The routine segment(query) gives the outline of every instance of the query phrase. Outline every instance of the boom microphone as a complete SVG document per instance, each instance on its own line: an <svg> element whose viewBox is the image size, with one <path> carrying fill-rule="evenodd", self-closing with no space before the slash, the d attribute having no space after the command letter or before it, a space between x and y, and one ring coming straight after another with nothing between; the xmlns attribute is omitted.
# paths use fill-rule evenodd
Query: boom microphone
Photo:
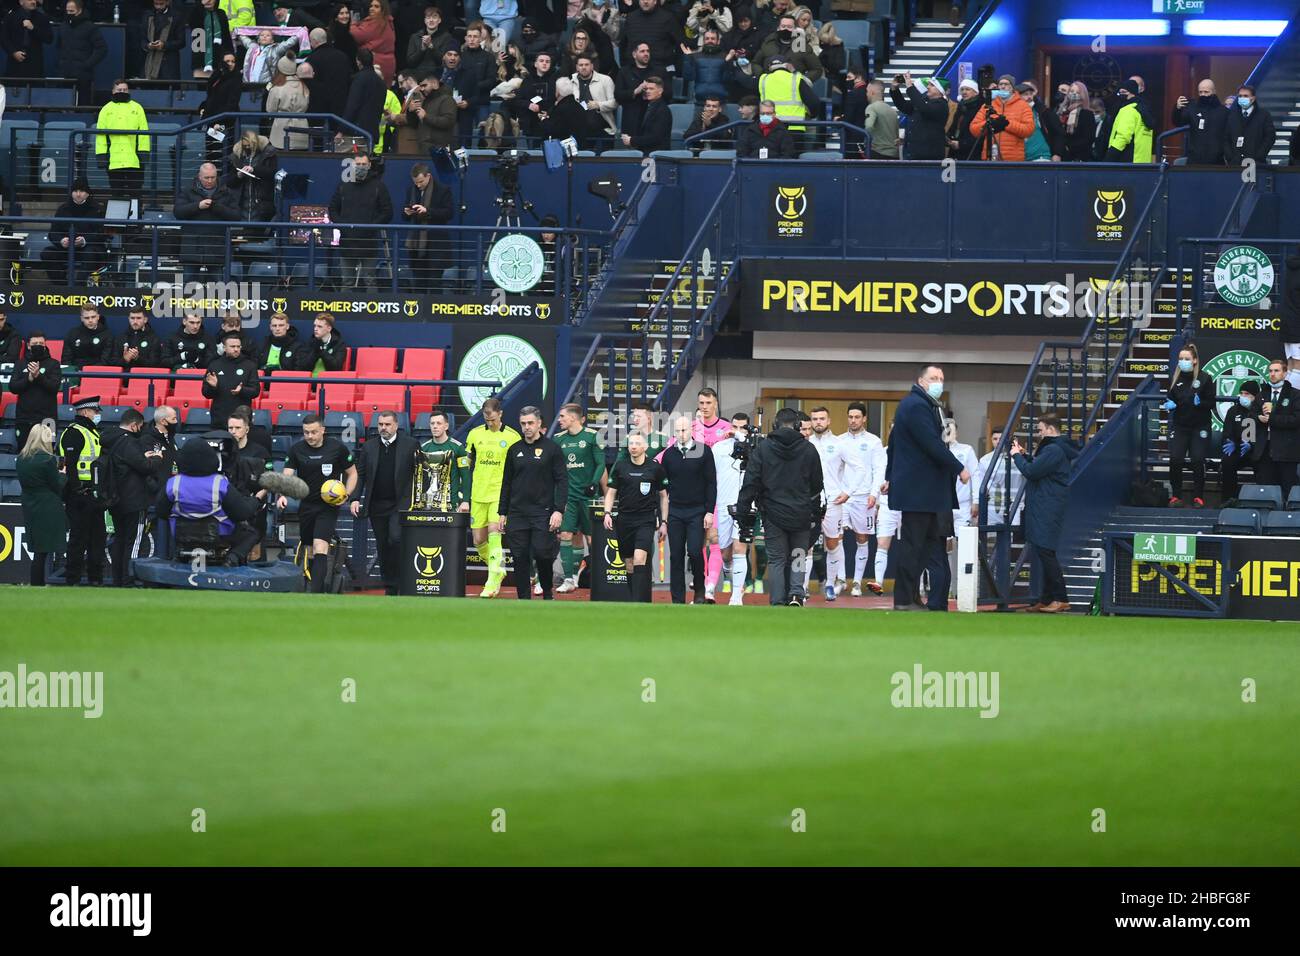
<svg viewBox="0 0 1300 956"><path fill-rule="evenodd" d="M259 476L258 485L270 493L300 500L307 498L310 493L308 485L299 477L272 471L265 471Z"/></svg>

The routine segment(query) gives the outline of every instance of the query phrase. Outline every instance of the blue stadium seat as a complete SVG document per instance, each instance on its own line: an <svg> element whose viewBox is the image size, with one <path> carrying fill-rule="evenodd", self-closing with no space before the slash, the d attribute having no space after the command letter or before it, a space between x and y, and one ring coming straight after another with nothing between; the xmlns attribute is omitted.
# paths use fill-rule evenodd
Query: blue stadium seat
<svg viewBox="0 0 1300 956"><path fill-rule="evenodd" d="M292 435L295 439L302 436L302 421L308 414L314 414L314 411L292 410L281 411L275 424L275 433Z"/></svg>
<svg viewBox="0 0 1300 956"><path fill-rule="evenodd" d="M272 449L273 457L282 462L286 458L293 444L296 439L292 436L286 435L272 435ZM282 470L282 466L276 470Z"/></svg>
<svg viewBox="0 0 1300 956"><path fill-rule="evenodd" d="M657 158L680 159L690 159L694 158L693 151L686 149L673 149L669 150L659 150L653 151L650 155Z"/></svg>
<svg viewBox="0 0 1300 956"><path fill-rule="evenodd" d="M0 453L16 454L19 450L17 447L17 432L16 428L0 428Z"/></svg>
<svg viewBox="0 0 1300 956"><path fill-rule="evenodd" d="M398 430L410 434L411 432L411 425L409 417L406 412L401 411L396 412ZM369 424L366 430L366 435L369 437L377 434L378 417L381 412L374 412L371 416Z"/></svg>
<svg viewBox="0 0 1300 956"><path fill-rule="evenodd" d="M733 149L705 149L700 152L699 158L704 159L717 159L734 160L737 152Z"/></svg>
<svg viewBox="0 0 1300 956"><path fill-rule="evenodd" d="M412 433L413 437L423 441L431 435L430 426L430 420L433 413L423 412L418 415L415 421Z"/></svg>
<svg viewBox="0 0 1300 956"><path fill-rule="evenodd" d="M59 404L57 412L57 423L71 423L75 417L75 413L73 405L69 404Z"/></svg>
<svg viewBox="0 0 1300 956"><path fill-rule="evenodd" d="M1215 525L1215 532L1226 534L1260 534L1262 525L1261 512L1254 508L1230 508L1221 510Z"/></svg>
<svg viewBox="0 0 1300 956"><path fill-rule="evenodd" d="M168 109L173 105L173 95L169 89L159 89L136 89L131 92L132 99L146 109L146 111Z"/></svg>
<svg viewBox="0 0 1300 956"><path fill-rule="evenodd" d="M32 107L56 108L61 107L75 107L75 89L68 87L32 87L29 102Z"/></svg>
<svg viewBox="0 0 1300 956"><path fill-rule="evenodd" d="M870 43L870 21L862 20L833 20L837 33L843 42L846 51L856 51L861 47Z"/></svg>
<svg viewBox="0 0 1300 956"><path fill-rule="evenodd" d="M1300 510L1300 485L1296 485L1291 490L1287 498L1285 507L1289 510Z"/></svg>
<svg viewBox="0 0 1300 956"><path fill-rule="evenodd" d="M724 112L730 122L739 121L741 117L739 110L739 105L734 103L728 103L724 105Z"/></svg>
<svg viewBox="0 0 1300 956"><path fill-rule="evenodd" d="M681 143L687 129L693 120L696 108L692 103L671 103L669 108L672 119L672 143Z"/></svg>
<svg viewBox="0 0 1300 956"><path fill-rule="evenodd" d="M16 479L5 479L0 482L0 497L7 501L18 501L21 497L22 490L21 483Z"/></svg>
<svg viewBox="0 0 1300 956"><path fill-rule="evenodd" d="M269 410L265 409L255 409L253 412L253 420L252 424L256 427L266 428L269 432L273 427L272 417Z"/></svg>
<svg viewBox="0 0 1300 956"><path fill-rule="evenodd" d="M22 106L27 106L30 102L30 88L25 86L13 86L6 89L6 97L7 107Z"/></svg>
<svg viewBox="0 0 1300 956"><path fill-rule="evenodd" d="M1300 511L1271 511L1267 516L1264 526L1264 533L1269 535L1290 536L1300 537Z"/></svg>
<svg viewBox="0 0 1300 956"><path fill-rule="evenodd" d="M171 107L177 109L197 109L206 98L206 91L199 88L183 88L171 90Z"/></svg>
<svg viewBox="0 0 1300 956"><path fill-rule="evenodd" d="M842 160L843 156L839 152L822 150L824 151L807 151L799 154L798 157L801 160L825 161L830 160Z"/></svg>
<svg viewBox="0 0 1300 956"><path fill-rule="evenodd" d="M0 454L0 475L7 477L14 475L16 471L16 465L17 455L7 453L5 454Z"/></svg>
<svg viewBox="0 0 1300 956"><path fill-rule="evenodd" d="M640 159L643 155L642 151L635 149L612 149L601 152L601 157L624 158L635 158Z"/></svg>
<svg viewBox="0 0 1300 956"><path fill-rule="evenodd" d="M184 421L184 431L188 433L202 433L212 429L210 409L191 407Z"/></svg>
<svg viewBox="0 0 1300 956"><path fill-rule="evenodd" d="M338 438L344 430L348 421L352 421L354 425L354 433L358 440L355 444L364 436L365 432L364 416L359 412L334 411L326 413L324 421L326 433Z"/></svg>
<svg viewBox="0 0 1300 956"><path fill-rule="evenodd" d="M119 424L124 413L131 406L111 405L101 407L101 421L107 424Z"/></svg>
<svg viewBox="0 0 1300 956"><path fill-rule="evenodd" d="M1263 510L1281 510L1283 506L1283 498L1281 485L1248 484L1243 486L1237 498L1239 504Z"/></svg>

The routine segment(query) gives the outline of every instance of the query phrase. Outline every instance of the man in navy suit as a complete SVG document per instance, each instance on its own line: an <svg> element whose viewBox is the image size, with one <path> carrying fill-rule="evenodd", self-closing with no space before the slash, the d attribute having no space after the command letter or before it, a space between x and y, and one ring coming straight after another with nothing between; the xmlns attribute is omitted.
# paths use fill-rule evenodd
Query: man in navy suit
<svg viewBox="0 0 1300 956"><path fill-rule="evenodd" d="M946 541L952 534L952 512L957 505L954 477L969 483L971 475L943 441L942 409L939 402L944 390L944 372L939 366L925 366L910 393L898 405L889 439L889 451L884 490L889 494L890 509L901 513L894 597L894 610L927 610L918 600L921 570L931 568L931 610L947 610L947 578Z"/></svg>

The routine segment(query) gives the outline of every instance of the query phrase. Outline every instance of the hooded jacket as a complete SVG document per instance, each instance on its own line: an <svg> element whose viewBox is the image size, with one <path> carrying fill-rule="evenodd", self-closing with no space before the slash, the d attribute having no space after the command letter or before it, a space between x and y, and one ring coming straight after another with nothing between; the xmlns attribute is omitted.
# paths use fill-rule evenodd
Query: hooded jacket
<svg viewBox="0 0 1300 956"><path fill-rule="evenodd" d="M1027 480L1026 492L1025 525L1027 542L1037 547L1055 552L1058 546L1069 495L1069 478L1073 462L1080 454L1079 449L1062 436L1042 438L1032 459L1022 454L1013 455L1013 462Z"/></svg>
<svg viewBox="0 0 1300 956"><path fill-rule="evenodd" d="M293 326L289 325L286 334L280 338L269 334L256 349L256 362L259 369L267 371L280 370L289 371L301 369L299 361L306 349L299 342L299 331Z"/></svg>
<svg viewBox="0 0 1300 956"><path fill-rule="evenodd" d="M347 347L340 332L337 327L331 330L328 345L313 336L309 342L300 347L301 355L300 369L310 372L316 371L319 364L319 370L334 372L342 370L346 359Z"/></svg>
<svg viewBox="0 0 1300 956"><path fill-rule="evenodd" d="M776 428L751 454L737 504L737 512L745 515L756 502L764 521L788 531L811 528L820 511L820 497L824 486L821 459L815 447L804 438L796 428Z"/></svg>

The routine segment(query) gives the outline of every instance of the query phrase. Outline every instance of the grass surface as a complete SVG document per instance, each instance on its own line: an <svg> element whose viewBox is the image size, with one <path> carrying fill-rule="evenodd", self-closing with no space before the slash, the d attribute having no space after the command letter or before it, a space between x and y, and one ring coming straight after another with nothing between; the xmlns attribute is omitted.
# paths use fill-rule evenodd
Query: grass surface
<svg viewBox="0 0 1300 956"><path fill-rule="evenodd" d="M0 710L0 862L11 864L1110 864L1300 864L1296 768L1300 761L1300 652L1294 627L1284 624L794 609L555 604L162 592L10 589L0 592L0 669L104 671L104 716L90 721L76 711ZM1000 715L986 720L970 709L895 709L890 676L919 662L928 670L999 672ZM1258 702L1242 703L1241 681L1258 681ZM192 809L206 811L207 832L191 832ZM806 810L807 832L791 832L793 809ZM356 703L341 701L343 679L356 680ZM1092 832L1094 807L1106 812L1106 833ZM506 833L490 829L495 808L505 810ZM655 680L656 702L642 701L644 678Z"/></svg>

